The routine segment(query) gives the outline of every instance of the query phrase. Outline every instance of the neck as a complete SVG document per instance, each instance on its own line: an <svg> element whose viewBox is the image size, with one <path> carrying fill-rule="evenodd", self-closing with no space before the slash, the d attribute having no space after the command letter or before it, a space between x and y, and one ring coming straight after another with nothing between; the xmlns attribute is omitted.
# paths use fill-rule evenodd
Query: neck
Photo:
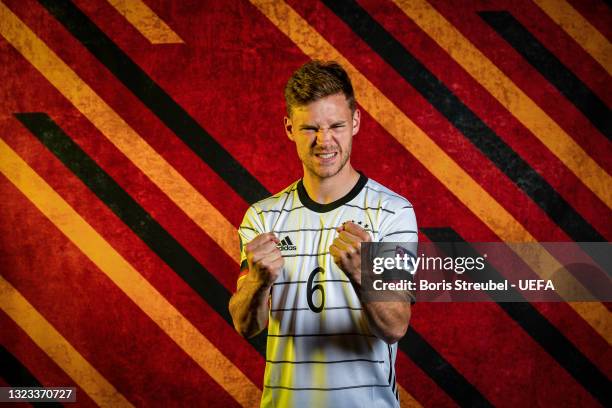
<svg viewBox="0 0 612 408"><path fill-rule="evenodd" d="M341 198L348 194L355 185L359 179L360 175L349 163L342 168L340 172L333 176L324 178L318 177L305 169L303 180L304 187L310 198L316 202L322 204L328 204Z"/></svg>

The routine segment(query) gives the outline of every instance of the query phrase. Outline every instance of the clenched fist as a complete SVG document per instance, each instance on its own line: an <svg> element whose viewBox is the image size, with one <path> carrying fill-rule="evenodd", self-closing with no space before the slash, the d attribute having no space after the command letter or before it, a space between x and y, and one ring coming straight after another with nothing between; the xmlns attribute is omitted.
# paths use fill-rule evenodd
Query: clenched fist
<svg viewBox="0 0 612 408"><path fill-rule="evenodd" d="M258 282L262 282L265 286L270 287L277 279L284 264L284 260L280 250L276 247L280 240L272 233L263 233L256 237L246 245L245 249L249 270L249 274L253 276Z"/></svg>
<svg viewBox="0 0 612 408"><path fill-rule="evenodd" d="M361 242L367 242L371 241L370 235L360 226L352 222L347 222L336 229L339 234L335 239L330 247L330 252L336 264L348 277L354 284L361 285Z"/></svg>

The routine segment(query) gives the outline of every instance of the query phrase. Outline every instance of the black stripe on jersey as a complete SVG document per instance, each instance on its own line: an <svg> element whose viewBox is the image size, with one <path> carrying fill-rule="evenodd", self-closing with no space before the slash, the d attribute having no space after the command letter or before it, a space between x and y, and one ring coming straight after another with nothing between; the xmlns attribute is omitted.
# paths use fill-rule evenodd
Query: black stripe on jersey
<svg viewBox="0 0 612 408"><path fill-rule="evenodd" d="M277 337L281 338L286 337L290 337L294 338L301 337L325 337L344 336L348 336L371 337L376 337L375 335L364 333L311 333L307 334L268 334L268 337Z"/></svg>
<svg viewBox="0 0 612 408"><path fill-rule="evenodd" d="M292 387L278 386L264 385L265 388L276 389L282 389L298 391L333 391L350 389L372 387L380 387L378 388L386 387L390 386L386 384L365 384L367 385L362 385L339 387L326 388L314 387Z"/></svg>
<svg viewBox="0 0 612 408"><path fill-rule="evenodd" d="M322 256L327 255L331 252L328 251L327 252L310 254L283 254L283 257L303 257Z"/></svg>
<svg viewBox="0 0 612 408"><path fill-rule="evenodd" d="M268 209L270 210L262 210L257 212L258 216L259 215L263 213L270 213L275 212L273 213L291 212L298 209L304 208L306 207L302 205L302 206L295 207L288 209L283 208L280 210Z"/></svg>
<svg viewBox="0 0 612 408"><path fill-rule="evenodd" d="M323 280L313 281L313 285L315 283L323 283L330 282L334 283L335 282L350 283L350 280L349 280L329 279L331 280ZM272 285L287 285L294 284L307 283L307 281L287 281L283 282L277 282Z"/></svg>
<svg viewBox="0 0 612 408"><path fill-rule="evenodd" d="M254 232L259 233L258 231L253 228L245 226L241 226L240 225L239 230L242 229L249 230Z"/></svg>
<svg viewBox="0 0 612 408"><path fill-rule="evenodd" d="M410 202L405 198L396 194L393 194L385 191L379 190L377 190L369 186L365 186L365 189L373 191L377 193L384 194L385 194L392 197L400 199L408 203ZM412 205L407 205L409 206L401 207L404 208L412 208Z"/></svg>
<svg viewBox="0 0 612 408"><path fill-rule="evenodd" d="M335 364L340 363L363 362L368 362L381 364L385 362L381 360L359 359L345 359L347 360L323 361L315 361L305 360L301 361L279 360L266 360L267 363L276 364Z"/></svg>
<svg viewBox="0 0 612 408"><path fill-rule="evenodd" d="M392 375L392 369L393 371L392 362L392 352L391 347L390 345L386 345L388 346L389 360L389 376L388 381L390 386L391 385Z"/></svg>
<svg viewBox="0 0 612 408"><path fill-rule="evenodd" d="M273 196L269 197L270 198L280 198L282 195L291 193L297 189L297 185L290 190L286 191L285 191Z"/></svg>
<svg viewBox="0 0 612 408"><path fill-rule="evenodd" d="M346 306L338 306L336 307L324 307L325 310L353 310L358 311L363 309L361 308ZM285 308L273 309L269 310L272 312L285 311L307 311L311 309L308 307L303 307L301 308Z"/></svg>
<svg viewBox="0 0 612 408"><path fill-rule="evenodd" d="M356 205L348 204L344 204L344 206L361 209L362 210L381 210L385 212L387 212L391 214L395 214L395 212L382 207L361 207Z"/></svg>
<svg viewBox="0 0 612 408"><path fill-rule="evenodd" d="M408 234L408 233L417 234L417 231L413 230L403 230L401 231L397 231L387 234L383 237L382 236L381 241L385 238L392 235L401 234L405 233Z"/></svg>
<svg viewBox="0 0 612 408"><path fill-rule="evenodd" d="M304 228L288 230L280 230L272 231L273 233L278 234L282 234L300 232L320 232L330 230L334 230L339 227L324 227L322 228ZM380 231L369 229L363 229L367 232L370 232L375 234L379 232Z"/></svg>

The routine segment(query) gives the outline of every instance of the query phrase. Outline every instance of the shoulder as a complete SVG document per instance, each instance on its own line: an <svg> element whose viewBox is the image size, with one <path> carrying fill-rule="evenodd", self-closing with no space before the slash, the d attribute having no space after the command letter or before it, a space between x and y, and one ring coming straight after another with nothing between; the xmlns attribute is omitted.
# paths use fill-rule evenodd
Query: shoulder
<svg viewBox="0 0 612 408"><path fill-rule="evenodd" d="M411 202L406 198L390 189L378 182L370 178L364 187L367 202L370 203L375 204L389 211L396 212L407 209L412 209L413 207Z"/></svg>
<svg viewBox="0 0 612 408"><path fill-rule="evenodd" d="M290 208L295 201L294 197L299 179L297 180L277 193L259 201L251 205L247 213L252 212L259 215L260 214L270 212L277 212L284 208Z"/></svg>

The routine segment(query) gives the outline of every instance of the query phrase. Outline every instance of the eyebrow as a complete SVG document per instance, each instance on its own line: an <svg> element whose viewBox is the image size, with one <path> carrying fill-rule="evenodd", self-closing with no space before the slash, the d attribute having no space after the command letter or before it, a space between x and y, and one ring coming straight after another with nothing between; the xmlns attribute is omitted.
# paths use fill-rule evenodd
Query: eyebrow
<svg viewBox="0 0 612 408"><path fill-rule="evenodd" d="M315 125L307 124L302 124L304 125L300 125L299 128L301 130L315 129L319 129L319 127Z"/></svg>
<svg viewBox="0 0 612 408"><path fill-rule="evenodd" d="M316 125L308 124L302 124L304 125L300 125L299 128L300 130L319 129L320 127ZM344 125L348 122L345 120L341 121L335 122L330 125L330 129L332 127L343 125Z"/></svg>

